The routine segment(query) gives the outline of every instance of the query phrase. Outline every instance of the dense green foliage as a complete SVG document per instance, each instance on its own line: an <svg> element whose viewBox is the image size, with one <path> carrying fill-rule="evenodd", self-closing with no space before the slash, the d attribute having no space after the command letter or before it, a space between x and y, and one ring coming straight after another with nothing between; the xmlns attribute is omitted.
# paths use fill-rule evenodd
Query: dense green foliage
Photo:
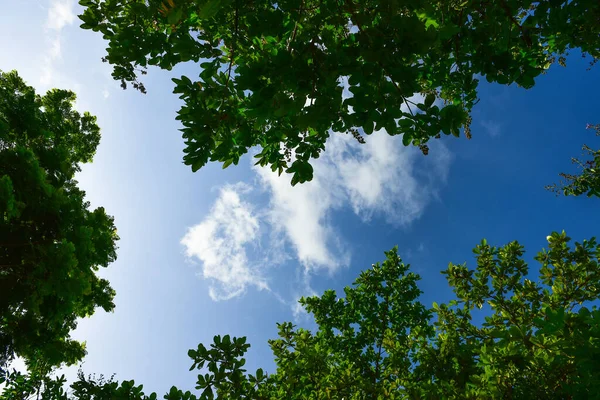
<svg viewBox="0 0 600 400"><path fill-rule="evenodd" d="M383 130L428 153L427 142L443 134L470 137L471 112L478 99L478 79L529 88L555 61L564 66L566 54L575 48L596 63L600 57L600 2L596 0L433 0L261 0L80 0L82 28L100 32L109 43L104 61L113 65L113 78L146 93L141 77L150 65L169 70L183 63L199 64L198 75L174 79L174 91L184 102L178 114L186 144L184 161L194 172L211 160L234 165L251 147L258 147L257 164L292 175L292 185L313 179L312 160L320 156L331 134L350 133L361 143L374 131ZM172 387L165 400L211 399L600 399L600 312L595 303L600 297L600 246L593 238L571 246L565 232L548 235L549 248L535 257L541 268L530 274L521 245L515 241L497 249L484 241L475 248L476 268L452 264L443 272L456 299L430 308L420 301L419 277L400 259L396 248L386 253L386 260L366 269L340 298L333 290L299 301L319 327L313 332L287 322L279 324L279 337L269 341L277 368L271 373L246 371L244 355L250 346L244 337L215 336L213 344L190 350L191 370L198 370L197 395ZM117 235L112 218L101 208L92 210L74 179L80 163L90 162L100 139L95 117L74 111L74 93L55 89L40 97L13 72L0 74L0 382L7 385L0 400L36 398L58 400L158 399L133 382L80 376L66 391L64 377L53 378L49 373L56 367L82 360L85 346L69 337L78 318L92 315L97 307L112 311L114 291L96 272L115 260ZM580 175L560 174L568 182L550 188L566 195L600 196L600 151L583 146L593 160L575 161L581 168ZM8 372L5 367L16 355L26 358L29 373ZM588 125L600 135L600 125Z"/></svg>
<svg viewBox="0 0 600 400"><path fill-rule="evenodd" d="M586 156L591 156L591 159L582 161L576 158L572 158L572 162L578 166L581 170L578 175L563 173L559 175L566 180L559 185L555 184L547 186L547 189L559 194L578 196L585 194L589 197L595 196L600 198L600 149L595 150L585 144L582 149ZM600 124L593 125L588 124L586 129L591 129L596 132L596 136L600 136Z"/></svg>
<svg viewBox="0 0 600 400"><path fill-rule="evenodd" d="M470 138L470 111L477 100L478 77L502 84L518 84L526 88L533 87L536 78L556 60L563 65L568 49L576 48L591 55L594 63L600 56L600 3L596 0L552 0L546 1L516 0L481 1L371 0L280 0L276 1L204 0L79 0L85 10L81 17L83 28L101 32L109 44L105 60L114 66L113 75L125 88L129 82L142 91L146 90L139 78L152 65L169 70L178 64L188 62L200 63L199 77L185 76L175 80L175 91L185 102L178 115L186 144L184 160L194 171L211 161L221 161L224 167L236 163L250 147L259 146L258 164L293 174L292 184L310 180L314 172L309 162L320 155L331 132L351 132L362 141L359 131L368 134L384 128L389 135L402 135L403 144L419 146L427 154L426 142L442 133L459 136L461 129ZM346 99L343 95L343 85L348 85L352 96Z"/></svg>
<svg viewBox="0 0 600 400"><path fill-rule="evenodd" d="M497 249L482 241L474 250L477 262L476 268L452 264L443 272L457 297L450 302L427 308L419 301L418 277L400 259L395 249L386 253L386 261L362 272L352 287L345 288L343 298L330 289L320 297L303 298L300 302L313 315L319 329L314 332L296 327L290 323L279 324L279 338L269 341L278 368L270 375L259 369L253 374L246 374L244 354L250 346L245 338L217 337L209 348L201 344L188 353L193 361L191 369L200 369L197 382L198 396L172 388L165 399L492 399L600 399L600 310L593 304L600 295L600 246L593 238L571 246L565 234L554 233L547 237L549 247L535 257L540 266L537 276L531 274L523 258L524 248L515 241ZM156 393L146 396L132 380L121 383L98 381L81 376L72 386L72 394L59 393L60 381L47 379L48 399L157 399ZM2 400L20 399L36 392L34 380L15 373ZM483 321L473 312L485 308Z"/></svg>
<svg viewBox="0 0 600 400"><path fill-rule="evenodd" d="M23 82L16 72L0 73L0 372L5 362L17 355L31 361L53 365L76 362L85 355L83 344L70 339L70 331L75 328L77 318L91 315L96 307L112 310L114 293L107 280L99 278L96 273L100 267L105 267L115 259L117 234L111 217L101 208L91 210L74 178L80 163L90 161L100 140L96 118L87 113L82 115L73 109L75 94L69 91L54 89L41 96Z"/></svg>

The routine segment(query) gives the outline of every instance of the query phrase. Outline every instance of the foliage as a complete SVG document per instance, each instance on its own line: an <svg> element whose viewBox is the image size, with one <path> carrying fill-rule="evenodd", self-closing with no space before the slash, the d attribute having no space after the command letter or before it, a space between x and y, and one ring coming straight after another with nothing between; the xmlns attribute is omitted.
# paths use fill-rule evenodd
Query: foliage
<svg viewBox="0 0 600 400"><path fill-rule="evenodd" d="M430 369L427 373L434 372L434 387L446 396L454 395L458 398L594 398L598 395L600 356L600 312L595 305L589 304L600 298L600 247L594 238L576 244L574 249L569 246L570 239L564 233L548 235L549 249L541 251L535 258L541 265L536 283L528 274L528 267L522 258L525 249L515 241L499 249L491 247L484 241L474 250L477 257L477 268L471 271L464 265L451 265L444 273L457 298L455 302L434 307L437 315L435 349L429 361ZM471 311L484 306L491 311L481 326L471 323Z"/></svg>
<svg viewBox="0 0 600 400"><path fill-rule="evenodd" d="M559 175L567 180L559 185L558 184L548 185L546 188L558 194L577 196L585 194L589 197L595 196L600 198L600 150L594 150L587 145L583 145L583 150L586 155L591 156L591 160L582 161L576 158L572 158L572 162L581 169L581 173L577 175L562 173ZM592 129L596 132L596 136L600 136L600 124L593 125L588 124L585 129Z"/></svg>
<svg viewBox="0 0 600 400"><path fill-rule="evenodd" d="M535 80L555 59L564 65L566 52L574 47L591 55L594 63L600 55L600 4L595 0L570 1L566 0L537 1L515 0L482 1L368 0L282 0L278 1L202 0L79 0L84 9L81 28L101 32L109 44L104 60L113 65L113 76L125 88L128 82L143 92L147 91L139 78L152 65L168 70L185 62L200 63L199 78L187 75L175 80L174 92L185 102L178 115L186 145L184 162L195 171L210 161L221 161L224 167L235 163L253 146L260 147L257 164L293 174L292 185L312 179L313 171L310 160L319 157L331 132L350 132L362 140L357 128L367 134L384 129L391 135L402 135L403 144L420 146L425 154L429 151L425 143L443 133L459 136L461 127L470 138L470 112L477 99L478 76L502 84L516 83L526 88L534 86ZM343 97L343 85L349 86L351 97Z"/></svg>
<svg viewBox="0 0 600 400"><path fill-rule="evenodd" d="M112 311L114 292L108 282L95 274L100 267L105 267L115 259L117 234L111 217L101 208L91 210L74 178L81 162L90 162L100 139L96 118L87 113L82 115L73 109L75 94L69 91L53 89L41 97L14 72L0 72L0 368L16 354L41 365L42 361L49 366L77 362L85 353L83 344L70 339L70 331L76 327L76 318L90 316L98 306Z"/></svg>
<svg viewBox="0 0 600 400"><path fill-rule="evenodd" d="M25 375L15 371L7 374L5 380L7 388L0 396L1 400L23 400L28 399L61 400L75 399L86 400L157 400L156 393L149 396L144 395L142 385L136 386L134 381L124 381L120 383L114 381L114 375L107 380L102 375L98 378L91 376L86 377L80 369L76 380L71 386L70 392L63 389L66 382L64 375L52 378L47 374L43 375L35 372Z"/></svg>
<svg viewBox="0 0 600 400"><path fill-rule="evenodd" d="M328 290L320 297L302 298L301 303L314 317L319 329L315 333L288 323L279 324L279 338L269 341L278 369L270 375L259 369L253 374L246 374L243 356L249 347L245 338L216 337L209 348L201 344L187 354L194 360L191 368L200 370L197 382L198 396L172 388L165 399L428 399L591 399L600 397L600 311L593 303L600 297L600 247L594 238L569 246L570 239L564 232L548 235L549 250L543 250L534 258L540 263L539 274L534 279L523 259L524 248L515 241L499 248L490 246L484 239L474 250L477 261L476 269L451 263L444 273L457 298L446 304L434 304L429 310L419 302L418 277L400 260L396 248L386 253L386 260L361 273L353 286L344 289L344 297L337 297L334 291ZM120 389L116 383L94 385L93 380L75 382L73 395L55 399L153 399L137 392L129 397L117 397L116 390L133 390L134 382L123 382L128 389ZM108 393L90 397L78 388L91 384L93 393ZM482 322L472 322L478 317L474 309L484 307L486 311Z"/></svg>
<svg viewBox="0 0 600 400"><path fill-rule="evenodd" d="M0 396L3 400L32 400L35 398L45 400L65 400L67 399L64 387L66 380L64 376L53 378L49 376L46 369L40 369L29 365L29 374L25 375L16 371L1 371L0 381L6 385L3 390Z"/></svg>

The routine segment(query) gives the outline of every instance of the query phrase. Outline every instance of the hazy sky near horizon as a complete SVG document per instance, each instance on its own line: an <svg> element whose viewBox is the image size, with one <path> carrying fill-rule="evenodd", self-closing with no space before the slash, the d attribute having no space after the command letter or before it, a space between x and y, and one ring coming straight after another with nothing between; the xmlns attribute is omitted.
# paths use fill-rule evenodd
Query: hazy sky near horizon
<svg viewBox="0 0 600 400"><path fill-rule="evenodd" d="M72 89L78 95L77 108L97 115L103 138L93 162L85 166L77 178L93 207L103 206L114 217L120 237L118 260L102 273L117 291L114 313L97 312L93 317L82 321L73 336L87 342L88 353L83 366L85 372L135 380L161 396L172 385L193 391L195 380L186 351L201 342L209 344L216 333L247 337L252 346L248 356L248 369L274 367L266 339L277 336L276 322L291 321L311 327L311 320L297 308L297 298L349 285L363 269L384 258L383 252L398 244L401 256L422 276L423 303L447 301L452 295L441 272L449 262L474 264L471 250L483 237L496 246L516 239L526 246L528 261L544 246L548 233L564 230L577 241L599 234L598 199L556 197L543 187L558 180L558 172L574 170L569 158L580 155L582 143L597 144L599 140L584 128L587 123L600 123L599 68L586 71L587 62L574 53L565 69L554 65L547 75L539 77L533 90L481 83L480 100L473 113L473 139L446 137L432 143L429 156L423 156L418 149L402 147L401 138L379 133L366 137L367 144L359 146L349 134L333 135L323 156L316 161L314 181L291 188L288 175L280 177L263 168L254 167L249 155L224 171L219 164L209 164L196 173L182 163L184 145L175 116L181 102L172 92L171 77L200 73L199 67L190 64L170 72L151 69L145 80L147 96L131 89L123 91L110 75L110 65L101 62L106 46L99 34L79 29L80 6L73 0L22 0L5 4L0 15L0 70L16 69L25 80L41 92L54 87ZM72 378L75 368L69 368L66 372Z"/></svg>

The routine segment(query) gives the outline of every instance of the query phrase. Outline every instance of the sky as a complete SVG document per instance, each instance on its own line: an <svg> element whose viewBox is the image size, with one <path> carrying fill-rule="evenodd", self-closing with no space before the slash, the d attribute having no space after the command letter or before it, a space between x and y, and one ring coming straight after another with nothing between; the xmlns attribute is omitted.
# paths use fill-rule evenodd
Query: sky
<svg viewBox="0 0 600 400"><path fill-rule="evenodd" d="M172 92L171 78L201 72L197 65L187 65L170 72L151 69L144 82L149 94L123 89L110 77L111 67L101 61L106 46L100 35L80 29L77 15L82 11L75 0L23 0L4 3L0 17L0 71L15 70L40 92L55 87L76 91L78 109L96 114L103 136L93 163L85 165L77 178L93 207L103 206L114 217L120 239L117 261L101 272L117 291L114 313L99 312L81 322L72 336L88 344L83 371L135 381L162 395L172 386L194 391L196 377L186 350L211 343L214 335L246 336L251 346L246 365L251 372L260 366L271 372L275 366L266 340L277 337L277 322L291 321L309 329L315 325L296 303L301 296L319 294L328 289L340 290L354 281L360 271L385 258L383 252L398 244L401 257L421 276L422 301L427 305L451 300L452 292L440 272L451 262L475 266L472 250L484 237L495 246L517 240L525 246L533 271L538 269L532 257L547 244L545 238L550 232L565 230L577 242L599 233L598 199L557 197L543 188L559 180L558 173L575 171L569 159L581 155L581 144L598 145L598 139L585 129L586 123L600 123L599 68L586 71L587 62L575 53L568 58L568 68L554 67L531 90L481 83L480 100L473 112L472 139L445 137L431 144L429 156L423 156L418 149L402 147L401 137L391 137L382 132L366 137L367 144L360 146L347 134L335 134L328 143L326 153L314 163L315 180L292 188L287 177L253 166L251 155L225 170L213 162L194 173L182 163L184 145L175 116L181 102ZM76 366L63 371L72 380Z"/></svg>

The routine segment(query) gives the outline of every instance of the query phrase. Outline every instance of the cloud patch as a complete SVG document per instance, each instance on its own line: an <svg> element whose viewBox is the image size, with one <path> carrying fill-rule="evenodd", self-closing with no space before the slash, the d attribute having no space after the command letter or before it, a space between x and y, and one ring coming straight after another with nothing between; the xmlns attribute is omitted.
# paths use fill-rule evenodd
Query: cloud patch
<svg viewBox="0 0 600 400"><path fill-rule="evenodd" d="M52 0L50 6L48 13L48 18L46 24L47 28L52 30L59 31L63 29L67 25L72 24L75 20L75 14L73 9L74 5L74 0Z"/></svg>
<svg viewBox="0 0 600 400"><path fill-rule="evenodd" d="M271 195L267 211L268 220L272 229L284 234L301 264L308 270L324 268L333 273L338 267L349 264L351 255L341 233L331 223L331 216L334 211L349 208L366 223L376 216L395 226L407 226L420 217L428 203L437 197L439 188L446 181L451 159L449 151L439 142L431 143L432 153L425 158L416 148L403 146L400 139L392 137L381 131L369 136L364 145L359 144L351 135L335 134L328 140L327 149L321 158L313 161L314 177L312 181L292 187L288 175L279 176L268 168L254 167L262 186Z"/></svg>
<svg viewBox="0 0 600 400"><path fill-rule="evenodd" d="M480 119L479 123L491 137L496 137L500 135L501 131L501 125L498 123L491 120Z"/></svg>
<svg viewBox="0 0 600 400"><path fill-rule="evenodd" d="M325 151L320 158L310 161L314 168L313 181L291 187L291 175L285 174L279 175L267 167L253 166L258 184L270 197L263 207L259 218L269 234L269 245L277 260L268 255L265 264L274 264L295 258L302 266L297 271L297 283L302 293L311 292L310 277L322 269L331 275L341 267L349 265L352 254L343 234L334 224L335 217L341 212L354 214L366 224L377 218L395 227L406 227L421 217L428 204L439 198L439 189L445 185L452 160L452 155L440 140L429 141L430 153L425 157L417 147L403 145L400 137L392 137L383 130L366 136L366 143L361 144L350 134L332 133L327 142ZM230 289L224 297L230 298L242 293L247 284L252 283L261 288L268 288L263 278L250 274L248 278L231 280L243 282L237 285L224 284ZM198 255L208 252L207 248L196 254L204 263L204 275L216 280L218 276L227 276L216 272L217 264L208 257ZM244 254L239 263L244 265L248 263L243 246L260 240L257 229L235 248L236 254ZM204 222L190 229L186 237L198 236L197 230L211 232L203 235L212 238L218 226ZM343 89L343 98L351 97L346 77L342 77L339 82ZM214 209L207 220L216 225L220 220L214 218ZM416 95L411 100L418 102L422 101L422 96ZM228 266L221 266L227 271L232 269ZM222 202L222 194L216 202ZM183 243L191 241L184 238ZM300 310L294 309L296 315Z"/></svg>
<svg viewBox="0 0 600 400"><path fill-rule="evenodd" d="M267 204L261 204L261 213L253 211L259 207L242 200L242 196L252 190L244 183L222 187L214 206L203 221L189 228L181 242L185 248L186 255L202 262L201 276L211 281L210 296L215 300L229 299L243 294L248 286L270 290L265 278L257 265L271 265L295 259L302 265L296 272L301 293L310 292L310 276L323 270L331 274L350 263L351 252L342 232L334 225L335 212L352 213L365 223L378 219L397 227L406 227L422 216L428 204L438 198L439 189L446 182L452 158L446 147L440 141L431 141L429 155L425 156L416 148L403 146L399 137L392 137L382 130L367 137L366 144L359 144L352 135L332 134L327 143L327 150L320 158L313 161L314 177L312 181L292 187L289 174L279 175L264 167L253 167L259 185L269 196ZM250 261L248 252L259 244L263 235L267 237L269 252L262 252L267 259Z"/></svg>
<svg viewBox="0 0 600 400"><path fill-rule="evenodd" d="M45 27L48 33L47 40L47 50L43 58L43 68L40 77L40 81L42 85L51 86L55 78L56 70L56 62L61 59L62 55L61 45L62 43L62 30L67 26L73 24L76 18L74 10L75 0L51 0L50 5L45 23Z"/></svg>
<svg viewBox="0 0 600 400"><path fill-rule="evenodd" d="M248 286L254 286L260 289L268 289L268 285L259 272L248 259L246 251L246 245L253 243L259 239L259 219L254 213L251 205L240 198L240 194L246 193L250 189L245 185L239 184L232 186L226 186L221 189L218 197L210 212L202 222L189 228L187 232L181 241L185 248L185 253L187 257L201 261L202 265L201 276L210 281L209 295L214 301L231 299L244 293Z"/></svg>
<svg viewBox="0 0 600 400"><path fill-rule="evenodd" d="M337 197L338 193L324 186L331 179L324 179L323 175L330 171L316 169L314 180L291 188L290 177L286 175L279 176L267 168L255 168L260 180L260 184L270 193L270 202L267 209L267 218L274 232L283 233L294 249L297 259L307 267L327 267L334 270L343 263L338 243L338 250L332 245L333 230L327 222L331 209L342 205L343 199Z"/></svg>

